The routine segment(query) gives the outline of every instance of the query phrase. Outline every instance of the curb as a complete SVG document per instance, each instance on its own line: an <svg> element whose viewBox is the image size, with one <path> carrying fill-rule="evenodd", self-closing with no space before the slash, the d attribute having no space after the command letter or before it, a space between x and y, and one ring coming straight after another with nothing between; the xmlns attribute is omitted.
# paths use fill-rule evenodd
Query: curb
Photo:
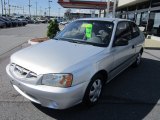
<svg viewBox="0 0 160 120"><path fill-rule="evenodd" d="M151 49L156 50L160 50L160 41L151 39L145 39L144 46L145 49Z"/></svg>
<svg viewBox="0 0 160 120"><path fill-rule="evenodd" d="M144 49L155 50L160 50L160 48L158 47L144 47Z"/></svg>
<svg viewBox="0 0 160 120"><path fill-rule="evenodd" d="M40 42L34 42L30 40L32 39L29 39L28 42L28 44L33 45L35 45L39 43Z"/></svg>

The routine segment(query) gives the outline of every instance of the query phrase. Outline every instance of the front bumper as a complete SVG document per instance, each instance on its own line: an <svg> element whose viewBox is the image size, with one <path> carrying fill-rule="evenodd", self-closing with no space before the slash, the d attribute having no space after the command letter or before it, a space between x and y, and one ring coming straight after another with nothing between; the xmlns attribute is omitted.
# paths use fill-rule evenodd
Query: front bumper
<svg viewBox="0 0 160 120"><path fill-rule="evenodd" d="M41 104L41 105L49 108L60 109L65 109L75 105L81 102L84 95L85 90L87 86L87 83L82 83L69 88L62 88L49 86L41 85L34 85L26 83L25 83L21 80L16 79L10 72L9 70L9 66L7 66L6 69L7 72L10 77L12 78L11 82L14 88L22 95L28 99L36 103Z"/></svg>

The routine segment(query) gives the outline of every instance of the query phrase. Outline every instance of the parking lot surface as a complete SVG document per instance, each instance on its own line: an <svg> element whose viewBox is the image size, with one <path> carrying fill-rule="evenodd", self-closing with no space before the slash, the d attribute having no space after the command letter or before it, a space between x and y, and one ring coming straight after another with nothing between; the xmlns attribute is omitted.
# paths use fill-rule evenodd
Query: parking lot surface
<svg viewBox="0 0 160 120"><path fill-rule="evenodd" d="M45 37L46 35L47 28L47 24L29 24L24 27L18 27L12 28L0 29L0 55L1 55L7 51L10 50L19 45L22 44L28 40L32 38L41 37Z"/></svg>
<svg viewBox="0 0 160 120"><path fill-rule="evenodd" d="M71 108L64 110L56 110L42 107L39 105L32 103L28 100L23 97L14 90L10 83L10 79L6 73L5 70L6 65L9 63L9 58L11 54L23 48L29 46L25 43L0 56L0 120L52 120L56 119L61 120L117 120L159 120L160 118L160 100L159 102L160 96L160 54L159 50L149 50L145 49L143 54L142 63L139 67L135 68L130 67L114 79L109 83L105 85L100 101L94 106L90 108L88 108L81 104ZM39 34L28 33L26 36L33 37ZM0 37L7 33L2 33L0 32ZM19 35L16 36L19 38Z"/></svg>

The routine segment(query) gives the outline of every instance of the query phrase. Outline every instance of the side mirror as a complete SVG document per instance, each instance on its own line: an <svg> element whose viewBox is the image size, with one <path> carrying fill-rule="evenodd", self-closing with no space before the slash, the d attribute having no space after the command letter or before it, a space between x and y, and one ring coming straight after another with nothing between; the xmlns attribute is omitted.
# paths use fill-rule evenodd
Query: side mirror
<svg viewBox="0 0 160 120"><path fill-rule="evenodd" d="M121 39L116 40L114 44L114 46L124 46L128 45L128 40L124 38L119 38Z"/></svg>

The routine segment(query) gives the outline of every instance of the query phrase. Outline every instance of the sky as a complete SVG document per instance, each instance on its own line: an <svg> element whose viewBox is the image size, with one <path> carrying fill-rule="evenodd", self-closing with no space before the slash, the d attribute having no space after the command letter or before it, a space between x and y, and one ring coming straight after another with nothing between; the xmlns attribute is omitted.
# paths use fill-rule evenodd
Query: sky
<svg viewBox="0 0 160 120"><path fill-rule="evenodd" d="M24 13L24 14L29 15L29 9L28 4L29 6L29 0L9 0L9 2L11 6L11 15L12 13L23 14L23 11ZM48 10L49 5L48 0L30 0L30 4L32 5L31 8L31 15L36 15L36 1L37 3L37 14L40 15L44 15L44 12L46 12L46 15L49 15L49 8ZM65 11L67 10L61 6L56 2L59 0L49 0L53 2L50 2L51 9L50 10L50 15L53 16L63 16ZM72 9L71 12L75 12L90 13L90 10L82 9ZM7 4L6 5L7 10L8 8L8 0L5 0ZM2 13L1 6L1 2L0 5L0 14ZM97 13L98 13L97 9L96 12ZM92 0L90 1L94 1L95 0ZM96 1L100 1L98 0L97 0ZM101 1L103 0L99 0ZM23 10L24 7L24 11ZM16 6L18 7L15 7ZM7 12L8 14L8 11Z"/></svg>
<svg viewBox="0 0 160 120"><path fill-rule="evenodd" d="M29 0L9 0L11 7L11 13L14 13L12 12L22 14L23 12L23 6L24 8L24 13L27 14L29 13L29 9L28 4L29 6ZM45 10L48 16L49 13L48 10L49 5L48 0L30 0L32 6L31 7L31 14L34 15L36 14L36 1L37 3L37 14L42 15L44 15ZM57 0L49 0L53 2L50 3L51 8L50 10L50 14L56 16L63 16L63 15L66 10L57 3ZM1 3L0 6L0 14L2 13L1 8ZM15 8L14 6L18 6L20 8ZM8 0L4 0L7 2L8 4ZM8 7L8 5L5 6Z"/></svg>

